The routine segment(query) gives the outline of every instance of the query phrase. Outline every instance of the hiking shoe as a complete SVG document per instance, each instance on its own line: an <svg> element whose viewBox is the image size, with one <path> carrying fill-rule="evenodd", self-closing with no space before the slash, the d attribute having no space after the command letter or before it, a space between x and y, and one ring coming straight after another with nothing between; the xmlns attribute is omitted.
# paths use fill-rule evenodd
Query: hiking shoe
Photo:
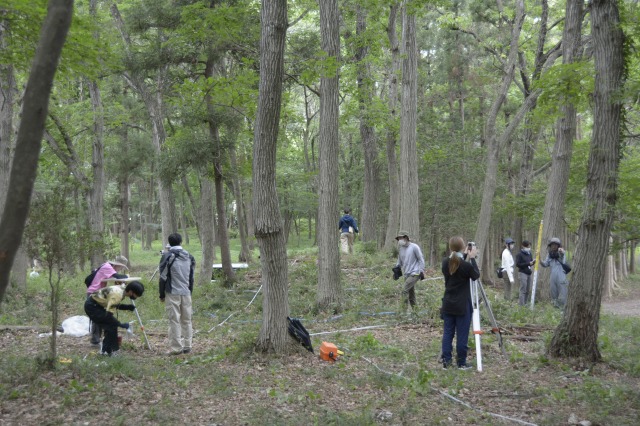
<svg viewBox="0 0 640 426"><path fill-rule="evenodd" d="M470 370L474 367L464 364L466 365L462 365L458 366L458 369L461 370Z"/></svg>
<svg viewBox="0 0 640 426"><path fill-rule="evenodd" d="M171 351L166 352L166 355L169 356L181 355L183 352L183 350L179 350L175 351L169 350Z"/></svg>
<svg viewBox="0 0 640 426"><path fill-rule="evenodd" d="M183 354L187 354L191 352L191 348L184 348L182 351Z"/></svg>

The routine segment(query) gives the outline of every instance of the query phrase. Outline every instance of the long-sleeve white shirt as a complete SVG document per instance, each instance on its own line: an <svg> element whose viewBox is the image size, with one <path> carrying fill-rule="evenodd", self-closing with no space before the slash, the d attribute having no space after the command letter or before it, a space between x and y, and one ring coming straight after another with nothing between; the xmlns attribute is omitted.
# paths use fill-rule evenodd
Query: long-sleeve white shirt
<svg viewBox="0 0 640 426"><path fill-rule="evenodd" d="M513 273L515 268L513 268L515 263L511 251L507 248L505 248L502 253L502 263L501 267L506 271L510 282L513 283L514 281L514 277Z"/></svg>

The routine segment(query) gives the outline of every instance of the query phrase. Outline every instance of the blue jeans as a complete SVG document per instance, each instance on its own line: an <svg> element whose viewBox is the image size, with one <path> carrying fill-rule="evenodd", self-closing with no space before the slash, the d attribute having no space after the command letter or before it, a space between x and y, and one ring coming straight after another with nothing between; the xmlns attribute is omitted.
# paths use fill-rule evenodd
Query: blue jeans
<svg viewBox="0 0 640 426"><path fill-rule="evenodd" d="M444 321L444 331L442 339L442 361L445 366L450 365L452 361L453 336L457 336L456 341L457 365L462 366L466 365L466 361L468 349L468 339L472 316L472 307L469 301L467 312L463 315L454 315L443 313L442 317Z"/></svg>

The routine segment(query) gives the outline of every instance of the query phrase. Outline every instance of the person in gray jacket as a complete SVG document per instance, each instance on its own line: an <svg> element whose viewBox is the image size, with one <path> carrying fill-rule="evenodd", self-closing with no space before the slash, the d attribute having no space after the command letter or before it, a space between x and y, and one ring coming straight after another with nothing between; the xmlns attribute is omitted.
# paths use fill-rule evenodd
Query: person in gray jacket
<svg viewBox="0 0 640 426"><path fill-rule="evenodd" d="M546 259L540 262L541 266L546 267L550 267L551 272L550 283L551 297L553 305L558 308L563 309L566 304L568 289L568 281L562 265L565 263L565 251L562 247L560 239L556 237L554 237L549 240L548 247L548 253Z"/></svg>
<svg viewBox="0 0 640 426"><path fill-rule="evenodd" d="M191 298L193 289L194 279L195 261L194 257L181 247L182 238L180 234L175 233L168 236L169 250L163 253L159 266L160 276L159 288L161 301L165 303L165 308L169 323L169 355L176 355L190 352L192 348L192 302Z"/></svg>
<svg viewBox="0 0 640 426"><path fill-rule="evenodd" d="M398 245L399 253L398 260L395 266L400 267L405 278L402 294L405 308L410 306L414 312L416 306L415 285L420 278L424 278L424 273L425 261L421 249L417 244L410 242L408 233L404 231L400 231L396 238Z"/></svg>

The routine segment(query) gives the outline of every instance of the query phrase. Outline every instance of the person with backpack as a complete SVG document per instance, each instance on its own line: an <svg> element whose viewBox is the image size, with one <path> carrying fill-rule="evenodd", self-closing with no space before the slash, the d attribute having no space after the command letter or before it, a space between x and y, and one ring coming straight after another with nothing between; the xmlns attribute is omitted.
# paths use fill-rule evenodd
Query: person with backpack
<svg viewBox="0 0 640 426"><path fill-rule="evenodd" d="M194 280L195 260L193 256L181 247L182 238L179 233L174 233L168 236L169 250L163 253L159 267L160 274L159 283L160 300L165 303L165 309L169 323L169 348L168 355L188 354L192 350L192 295Z"/></svg>
<svg viewBox="0 0 640 426"><path fill-rule="evenodd" d="M359 233L356 220L351 214L351 208L345 208L344 213L339 222L340 237L341 247L342 252L346 254L353 254L354 233Z"/></svg>
<svg viewBox="0 0 640 426"><path fill-rule="evenodd" d="M124 270L128 270L128 259L121 255L117 255L114 260L107 261L89 274L85 279L85 283L87 287L86 295L89 296L102 288L106 287L107 283L103 280L111 278L127 278L128 276L122 273ZM102 331L99 324L91 322L90 331L91 336L90 340L91 344L96 345L100 344L102 333Z"/></svg>
<svg viewBox="0 0 640 426"><path fill-rule="evenodd" d="M505 239L505 247L502 253L501 260L501 267L503 270L504 294L504 298L507 302L512 300L512 288L515 288L514 271L514 266L515 264L512 252L515 246L515 241L509 237Z"/></svg>
<svg viewBox="0 0 640 426"><path fill-rule="evenodd" d="M544 267L550 267L551 272L550 281L550 289L552 302L555 307L560 309L564 309L567 300L568 288L568 282L565 270L567 266L565 262L565 251L562 247L561 240L556 237L552 237L548 243L548 253L545 260L540 262L540 265Z"/></svg>
<svg viewBox="0 0 640 426"><path fill-rule="evenodd" d="M127 284L123 284L104 287L89 295L85 301L84 310L94 324L97 324L104 332L104 337L100 354L110 356L117 356L119 349L119 345L117 331L118 327L126 329L128 333L132 334L131 325L127 322L121 323L114 315L116 310L125 310L134 311L136 307L132 304L122 304L123 297L129 297L132 301L144 294L144 285L138 281L133 281Z"/></svg>

